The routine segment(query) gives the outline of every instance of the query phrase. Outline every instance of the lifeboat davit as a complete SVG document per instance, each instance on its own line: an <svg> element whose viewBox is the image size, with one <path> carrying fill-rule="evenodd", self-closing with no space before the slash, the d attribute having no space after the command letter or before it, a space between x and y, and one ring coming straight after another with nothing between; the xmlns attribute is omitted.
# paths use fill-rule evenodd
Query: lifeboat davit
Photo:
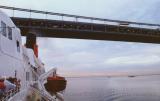
<svg viewBox="0 0 160 101"><path fill-rule="evenodd" d="M44 85L47 91L53 93L55 93L65 90L67 82L64 77L59 76L55 75L57 76L48 77L47 79L47 83L44 84L46 85Z"/></svg>

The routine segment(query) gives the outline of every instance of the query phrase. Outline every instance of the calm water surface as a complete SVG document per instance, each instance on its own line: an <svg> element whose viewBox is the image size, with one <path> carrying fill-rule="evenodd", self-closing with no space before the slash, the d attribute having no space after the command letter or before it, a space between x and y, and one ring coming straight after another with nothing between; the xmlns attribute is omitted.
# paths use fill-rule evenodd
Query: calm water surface
<svg viewBox="0 0 160 101"><path fill-rule="evenodd" d="M67 83L67 87L65 93L65 101L160 101L160 76L145 76L141 77L136 77L132 78L128 77L114 78L107 78L102 77L96 78L67 78L68 82Z"/></svg>

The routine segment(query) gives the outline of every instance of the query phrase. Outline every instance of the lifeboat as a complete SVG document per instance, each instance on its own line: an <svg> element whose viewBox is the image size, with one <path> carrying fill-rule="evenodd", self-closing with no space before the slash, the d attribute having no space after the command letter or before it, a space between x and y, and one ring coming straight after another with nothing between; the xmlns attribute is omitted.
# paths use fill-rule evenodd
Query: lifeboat
<svg viewBox="0 0 160 101"><path fill-rule="evenodd" d="M64 77L59 76L55 75L56 76L48 77L47 79L47 83L44 84L46 85L44 85L47 91L53 93L55 93L65 90L67 82Z"/></svg>
<svg viewBox="0 0 160 101"><path fill-rule="evenodd" d="M0 90L7 88L6 87L4 83L5 82L0 82Z"/></svg>

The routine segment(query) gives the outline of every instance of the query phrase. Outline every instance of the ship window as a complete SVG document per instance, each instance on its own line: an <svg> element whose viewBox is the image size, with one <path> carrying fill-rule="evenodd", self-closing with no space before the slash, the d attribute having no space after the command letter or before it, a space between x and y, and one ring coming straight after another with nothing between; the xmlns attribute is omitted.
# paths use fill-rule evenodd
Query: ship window
<svg viewBox="0 0 160 101"><path fill-rule="evenodd" d="M7 36L6 29L6 25L2 20L1 23L1 28L2 30L1 31L3 36Z"/></svg>
<svg viewBox="0 0 160 101"><path fill-rule="evenodd" d="M26 72L26 81L29 81L29 72Z"/></svg>
<svg viewBox="0 0 160 101"><path fill-rule="evenodd" d="M19 41L16 42L17 46L17 51L20 52L20 45Z"/></svg>
<svg viewBox="0 0 160 101"><path fill-rule="evenodd" d="M12 28L10 27L8 27L8 37L11 41L12 39Z"/></svg>

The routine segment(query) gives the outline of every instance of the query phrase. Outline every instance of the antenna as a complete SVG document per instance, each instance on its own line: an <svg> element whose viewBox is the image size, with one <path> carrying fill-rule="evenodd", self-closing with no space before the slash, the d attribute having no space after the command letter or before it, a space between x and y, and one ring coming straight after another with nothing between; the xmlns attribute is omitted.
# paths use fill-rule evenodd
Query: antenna
<svg viewBox="0 0 160 101"><path fill-rule="evenodd" d="M17 70L15 70L15 78L17 78Z"/></svg>

